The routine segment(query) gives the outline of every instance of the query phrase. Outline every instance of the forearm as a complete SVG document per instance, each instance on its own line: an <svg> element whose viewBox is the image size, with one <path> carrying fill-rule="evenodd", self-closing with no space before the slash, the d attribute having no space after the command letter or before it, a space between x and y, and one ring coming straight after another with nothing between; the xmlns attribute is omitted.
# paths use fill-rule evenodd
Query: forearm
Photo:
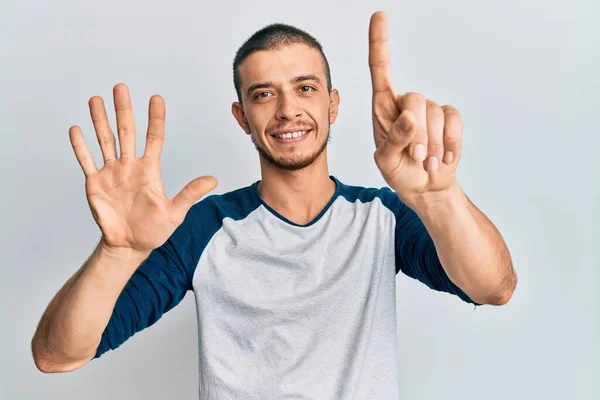
<svg viewBox="0 0 600 400"><path fill-rule="evenodd" d="M89 361L94 355L103 332L107 325L119 295L135 270L148 255L132 251L119 251L109 250L101 240L89 259L82 266L65 284L54 297L41 318L32 342L32 350L36 365L42 372L61 372L72 371Z"/></svg>
<svg viewBox="0 0 600 400"><path fill-rule="evenodd" d="M411 206L422 220L433 240L439 260L449 278L474 301L481 304L503 305L509 300L516 285L516 276L509 251L499 232L489 219L472 204L459 186L455 183L444 196L413 199Z"/></svg>

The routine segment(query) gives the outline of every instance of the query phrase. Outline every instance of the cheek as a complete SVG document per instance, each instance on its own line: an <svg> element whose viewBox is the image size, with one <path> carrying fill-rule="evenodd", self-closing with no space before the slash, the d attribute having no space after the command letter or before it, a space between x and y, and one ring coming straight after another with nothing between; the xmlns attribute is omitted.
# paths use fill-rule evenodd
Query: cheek
<svg viewBox="0 0 600 400"><path fill-rule="evenodd" d="M275 112L267 105L262 105L261 107L257 107L247 114L248 116L248 121L251 127L253 132L263 133L275 117Z"/></svg>
<svg viewBox="0 0 600 400"><path fill-rule="evenodd" d="M247 123L252 133L259 133L264 131L266 125L263 121L263 119L260 114L254 112L252 113L247 113L246 115Z"/></svg>
<svg viewBox="0 0 600 400"><path fill-rule="evenodd" d="M323 100L321 111L322 109L322 118L328 123L329 123L331 107L329 96Z"/></svg>
<svg viewBox="0 0 600 400"><path fill-rule="evenodd" d="M320 99L305 103L305 109L308 116L315 123L316 123L321 130L325 128L329 125L329 99L324 99L320 98Z"/></svg>

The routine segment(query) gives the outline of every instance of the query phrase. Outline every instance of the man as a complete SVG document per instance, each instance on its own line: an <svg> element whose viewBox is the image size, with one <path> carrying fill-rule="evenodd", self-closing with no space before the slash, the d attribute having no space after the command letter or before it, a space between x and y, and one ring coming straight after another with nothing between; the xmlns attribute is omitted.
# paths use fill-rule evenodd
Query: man
<svg viewBox="0 0 600 400"><path fill-rule="evenodd" d="M390 188L373 189L347 185L328 173L327 158L328 127L337 120L339 92L331 87L329 66L319 43L304 31L280 23L256 32L237 52L234 62L234 80L239 100L232 105L232 114L260 152L261 180L235 191L198 200L216 186L216 178L206 176L195 179L171 200L166 198L160 176L160 155L164 138L165 105L160 95L151 97L146 147L143 157L135 158L135 133L128 90L123 84L113 88L121 155L117 158L115 141L100 97L90 99L91 114L104 159L104 167L98 171L77 125L69 129L72 146L86 177L86 192L92 213L103 234L96 251L54 297L43 316L31 344L37 367L44 372L72 371L119 345L179 303L189 289L195 292L199 324L200 398L241 399L317 398L398 399L396 364L395 276L400 271L439 291L450 292L469 304L506 304L517 282L507 247L492 223L470 202L457 183L455 171L461 156L462 122L459 112L451 106L440 106L416 93L396 94L389 82L386 15L380 11L372 16L369 35L369 59L373 89L373 122L376 163Z"/></svg>

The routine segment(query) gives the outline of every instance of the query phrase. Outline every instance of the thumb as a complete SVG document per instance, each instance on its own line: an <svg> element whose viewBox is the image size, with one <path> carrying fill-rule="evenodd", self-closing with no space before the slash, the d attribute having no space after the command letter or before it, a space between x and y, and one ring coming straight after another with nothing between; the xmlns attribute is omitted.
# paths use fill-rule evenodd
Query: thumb
<svg viewBox="0 0 600 400"><path fill-rule="evenodd" d="M201 176L191 181L172 199L171 210L174 214L175 220L182 221L191 207L199 200L218 185L217 179L212 176Z"/></svg>
<svg viewBox="0 0 600 400"><path fill-rule="evenodd" d="M404 110L396 120L393 125L386 139L376 151L375 154L376 163L382 172L388 171L396 167L401 159L402 153L414 139L417 132L414 114L408 110Z"/></svg>

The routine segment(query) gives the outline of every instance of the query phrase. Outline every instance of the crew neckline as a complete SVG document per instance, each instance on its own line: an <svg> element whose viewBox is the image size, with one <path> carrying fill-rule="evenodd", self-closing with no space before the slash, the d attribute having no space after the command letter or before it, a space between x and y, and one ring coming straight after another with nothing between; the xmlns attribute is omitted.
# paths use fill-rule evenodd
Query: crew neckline
<svg viewBox="0 0 600 400"><path fill-rule="evenodd" d="M335 182L336 187L334 193L324 208L312 220L305 224L298 224L288 219L275 210L266 203L262 198L258 190L258 184L262 181L260 180L255 181L251 186L252 192L262 206L273 215L284 222L290 225L297 227L309 227L313 225L321 219L324 214L328 211L341 192L341 183L334 175L329 175L330 179Z"/></svg>

